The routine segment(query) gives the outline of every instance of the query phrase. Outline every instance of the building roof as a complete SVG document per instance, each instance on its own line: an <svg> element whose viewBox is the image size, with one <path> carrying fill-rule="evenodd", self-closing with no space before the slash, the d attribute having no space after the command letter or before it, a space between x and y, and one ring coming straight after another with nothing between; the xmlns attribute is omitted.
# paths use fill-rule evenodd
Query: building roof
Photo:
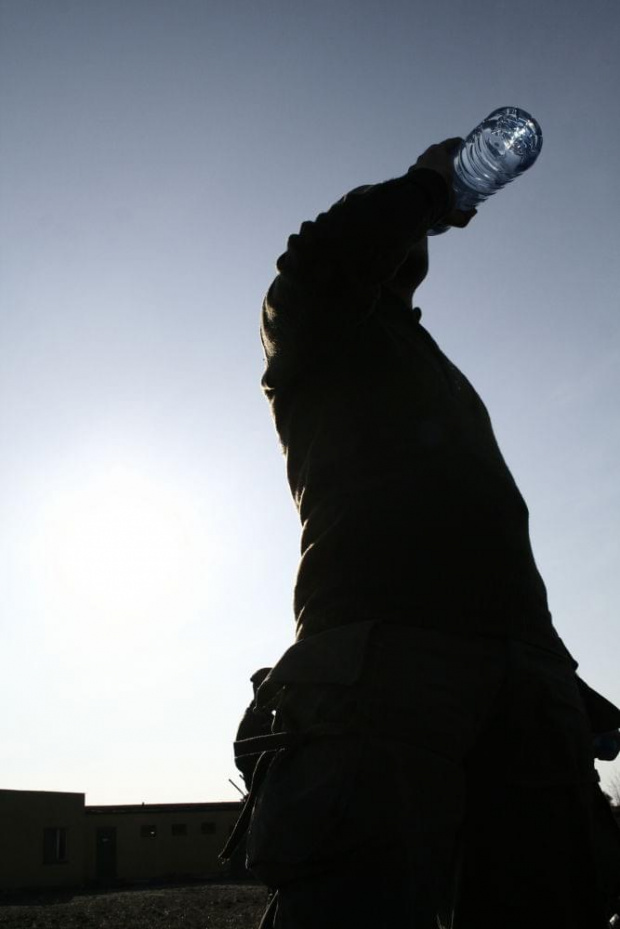
<svg viewBox="0 0 620 929"><path fill-rule="evenodd" d="M240 809L241 801L216 801L214 802L165 804L142 804L99 806L85 806L85 813L90 815L107 814L174 813L210 813L224 811L232 812Z"/></svg>
<svg viewBox="0 0 620 929"><path fill-rule="evenodd" d="M0 788L0 795L7 796L16 796L20 798L24 798L29 796L38 797L66 798L68 797L85 799L85 793L61 791L53 791L31 790L16 789Z"/></svg>

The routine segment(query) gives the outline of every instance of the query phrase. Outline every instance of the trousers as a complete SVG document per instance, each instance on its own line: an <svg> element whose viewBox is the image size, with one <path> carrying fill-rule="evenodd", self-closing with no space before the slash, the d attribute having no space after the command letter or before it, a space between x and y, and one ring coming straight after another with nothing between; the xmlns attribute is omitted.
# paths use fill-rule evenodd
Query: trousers
<svg viewBox="0 0 620 929"><path fill-rule="evenodd" d="M248 866L276 892L263 925L279 929L497 929L604 929L606 900L597 855L598 818L604 816L592 754L592 734L571 661L563 655L513 640L439 633L432 630L377 624L369 634L358 676L338 684L336 674L315 683L309 673L283 687L276 714L279 727L302 736L298 745L276 754L257 793L247 839ZM331 650L329 660L336 669L339 657Z"/></svg>

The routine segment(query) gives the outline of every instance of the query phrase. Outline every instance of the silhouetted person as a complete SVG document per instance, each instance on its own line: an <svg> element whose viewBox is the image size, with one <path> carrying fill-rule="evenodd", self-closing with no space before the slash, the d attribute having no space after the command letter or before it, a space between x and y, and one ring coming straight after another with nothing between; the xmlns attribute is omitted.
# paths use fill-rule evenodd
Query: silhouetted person
<svg viewBox="0 0 620 929"><path fill-rule="evenodd" d="M249 864L260 878L279 890L268 920L278 929L434 929L438 912L446 923L454 908L459 929L603 929L604 919L593 852L596 785L592 751L592 729L581 697L573 662L552 624L545 589L530 547L527 507L498 448L486 408L467 378L450 362L424 327L411 299L428 272L427 231L440 222L464 228L473 216L455 211L451 191L453 139L429 148L403 177L353 191L290 238L263 307L262 334L267 364L263 384L286 458L288 481L302 521L301 560L295 588L296 641L263 682L257 698L277 704L275 730L290 733L298 744L276 751L261 783L253 785L253 813L248 838ZM454 281L454 312L475 319L475 298Z"/></svg>

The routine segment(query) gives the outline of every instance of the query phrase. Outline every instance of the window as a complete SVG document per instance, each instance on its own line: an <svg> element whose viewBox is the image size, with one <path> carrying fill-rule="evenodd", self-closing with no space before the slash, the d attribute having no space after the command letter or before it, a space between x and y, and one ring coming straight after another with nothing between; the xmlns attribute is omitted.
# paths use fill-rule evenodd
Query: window
<svg viewBox="0 0 620 929"><path fill-rule="evenodd" d="M201 833L204 835L215 834L216 830L216 823L212 821L207 822L203 822L201 825Z"/></svg>
<svg viewBox="0 0 620 929"><path fill-rule="evenodd" d="M172 824L171 829L172 836L187 836L187 824Z"/></svg>
<svg viewBox="0 0 620 929"><path fill-rule="evenodd" d="M145 825L140 827L140 832L141 838L152 839L157 838L157 825Z"/></svg>
<svg viewBox="0 0 620 929"><path fill-rule="evenodd" d="M44 864L54 864L67 862L67 829L63 827L49 827L44 829L43 842L43 858Z"/></svg>

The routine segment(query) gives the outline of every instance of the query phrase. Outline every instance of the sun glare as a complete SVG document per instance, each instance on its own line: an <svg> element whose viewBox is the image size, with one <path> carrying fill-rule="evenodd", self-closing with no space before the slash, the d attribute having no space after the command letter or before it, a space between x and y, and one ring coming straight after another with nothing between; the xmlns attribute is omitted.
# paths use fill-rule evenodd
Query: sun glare
<svg viewBox="0 0 620 929"><path fill-rule="evenodd" d="M38 545L46 608L66 632L72 629L82 637L85 633L101 642L122 634L124 638L165 627L178 618L195 594L199 575L202 585L208 554L204 538L189 502L178 489L137 469L116 465L92 473L74 486L55 492L42 521Z"/></svg>

